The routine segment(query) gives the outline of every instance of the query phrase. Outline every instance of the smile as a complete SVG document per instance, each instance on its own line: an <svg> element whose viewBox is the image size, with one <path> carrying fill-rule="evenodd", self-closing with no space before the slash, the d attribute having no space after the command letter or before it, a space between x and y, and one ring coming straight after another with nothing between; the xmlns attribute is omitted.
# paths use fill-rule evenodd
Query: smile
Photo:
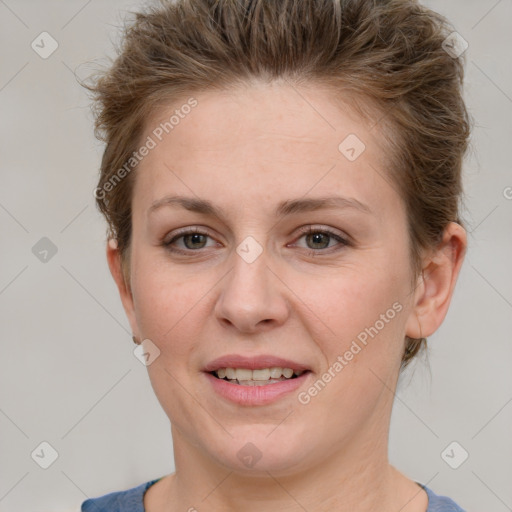
<svg viewBox="0 0 512 512"><path fill-rule="evenodd" d="M211 372L211 374L230 383L245 386L263 386L272 384L286 380L296 378L305 372L301 370L294 370L290 368L274 367L257 369L235 368L219 368L218 370Z"/></svg>
<svg viewBox="0 0 512 512"><path fill-rule="evenodd" d="M312 373L308 370L298 370L299 375L292 371L291 377L287 377L281 373L290 374L289 368L270 367L255 370L228 368L203 373L210 385L212 390L216 395L229 402L244 406L260 406L270 404L291 395L305 385ZM217 371L221 376L224 370L236 378L229 379L225 375L222 379L217 375ZM277 374L278 369L281 374L279 378L270 377L272 369ZM244 373L240 374L240 380L236 377L241 369ZM267 380L257 380L267 375ZM252 372L250 374L244 372Z"/></svg>

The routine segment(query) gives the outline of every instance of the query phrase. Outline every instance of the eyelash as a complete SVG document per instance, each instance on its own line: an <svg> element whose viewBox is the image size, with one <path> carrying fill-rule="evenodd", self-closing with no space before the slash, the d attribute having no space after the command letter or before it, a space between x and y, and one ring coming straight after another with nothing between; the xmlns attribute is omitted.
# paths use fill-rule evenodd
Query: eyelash
<svg viewBox="0 0 512 512"><path fill-rule="evenodd" d="M308 226L300 229L300 235L299 239L306 235L315 234L322 234L327 235L339 242L338 246L342 246L334 251L328 249L333 249L331 248L313 250L315 249L306 249L307 253L313 256L317 256L322 253L330 254L330 253L339 251L344 247L352 245L346 238L345 238L331 230L326 228L319 228L311 226ZM171 252L186 255L190 254L192 252L199 252L200 249L195 250L191 249L185 250L173 248L171 244L183 237L187 235L197 234L209 237L211 238L208 233L197 228L190 228L192 229L187 229L176 234L172 239L167 242L163 242L162 245Z"/></svg>

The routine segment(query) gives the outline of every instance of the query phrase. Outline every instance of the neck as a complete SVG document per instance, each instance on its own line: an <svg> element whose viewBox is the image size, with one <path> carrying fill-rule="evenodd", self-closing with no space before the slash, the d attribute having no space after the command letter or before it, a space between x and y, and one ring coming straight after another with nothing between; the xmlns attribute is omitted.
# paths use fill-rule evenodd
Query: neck
<svg viewBox="0 0 512 512"><path fill-rule="evenodd" d="M275 510L289 511L306 510L310 512L321 512L332 510L339 512L372 512L376 510L390 510L400 504L396 510L404 507L405 478L390 465L387 458L387 441L388 431L374 432L362 432L331 452L330 456L313 465L309 465L308 470L285 475L280 475L264 470L255 475L240 474L221 466L187 441L176 428L172 429L176 470L169 487L169 502L176 505L175 510L199 510L206 508L212 512L243 510L247 512L259 511L263 508Z"/></svg>

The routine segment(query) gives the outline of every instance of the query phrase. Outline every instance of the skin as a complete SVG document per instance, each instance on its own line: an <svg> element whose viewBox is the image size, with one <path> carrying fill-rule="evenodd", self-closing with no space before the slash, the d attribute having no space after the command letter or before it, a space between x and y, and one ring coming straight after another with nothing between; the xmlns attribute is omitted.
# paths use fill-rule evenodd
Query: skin
<svg viewBox="0 0 512 512"><path fill-rule="evenodd" d="M416 338L433 334L445 318L465 251L467 237L461 225L449 223L440 246L423 254L423 271L413 286L405 205L385 174L386 149L378 126L373 128L349 107L334 103L332 93L317 88L293 87L285 83L254 84L227 92L209 91L194 95L199 104L138 164L134 189L130 282L124 282L119 254L114 242L107 247L107 259L133 332L140 339L151 339L161 354L147 369L154 390L171 423L176 471L148 489L143 502L149 512L200 510L216 511L307 510L426 512L428 500L424 490L388 463L388 437L391 411L406 335ZM313 371L299 391L307 390L350 346L360 332L376 323L397 301L403 308L307 405L299 403L296 391L270 405L248 407L227 402L215 393L201 371L206 363L222 355L236 353L245 355L272 354L307 364ZM274 209L283 200L337 195L358 200L368 206L370 213L353 208L334 208L275 217ZM206 199L225 210L225 220L169 205L147 214L152 203L170 194ZM350 133L365 142L366 150L352 163L337 148ZM184 227L200 228L208 237L177 239L172 246L188 253L180 256L162 245ZM248 264L235 250L250 235L264 250L254 262ZM252 468L245 467L236 453L250 441L263 456ZM333 237L313 238L298 231L301 225L330 230L352 241L346 246ZM143 141L161 121L167 119L184 101L162 109L147 122Z"/></svg>

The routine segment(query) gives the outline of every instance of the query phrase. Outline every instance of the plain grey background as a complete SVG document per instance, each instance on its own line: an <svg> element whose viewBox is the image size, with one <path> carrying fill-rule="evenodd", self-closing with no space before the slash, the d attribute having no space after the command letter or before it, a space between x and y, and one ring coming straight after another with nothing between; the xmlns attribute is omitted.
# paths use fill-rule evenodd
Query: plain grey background
<svg viewBox="0 0 512 512"><path fill-rule="evenodd" d="M103 146L94 139L89 99L74 77L86 77L112 53L125 11L140 8L142 2L86 0L58 1L0 0L0 102L1 114L0 159L1 176L0 201L1 256L0 275L1 346L0 373L0 512L77 511L83 499L125 489L174 471L172 445L168 420L153 394L145 368L134 356L131 332L105 260L105 223L95 208L93 195ZM510 155L512 132L511 0L430 0L424 4L448 16L468 44L467 52L466 102L475 121L471 149L465 164L466 208L463 215L470 231L468 253L447 318L436 334L429 339L429 363L421 359L400 379L391 423L390 454L391 462L410 477L455 500L468 511L512 511L512 340L512 177ZM45 30L59 45L49 57L43 59L30 45ZM42 262L39 243L46 236L58 251ZM39 466L53 453L43 442L49 443L59 456L46 470ZM449 466L459 464L466 452L470 455L456 470ZM45 51L52 47L46 38Z"/></svg>

